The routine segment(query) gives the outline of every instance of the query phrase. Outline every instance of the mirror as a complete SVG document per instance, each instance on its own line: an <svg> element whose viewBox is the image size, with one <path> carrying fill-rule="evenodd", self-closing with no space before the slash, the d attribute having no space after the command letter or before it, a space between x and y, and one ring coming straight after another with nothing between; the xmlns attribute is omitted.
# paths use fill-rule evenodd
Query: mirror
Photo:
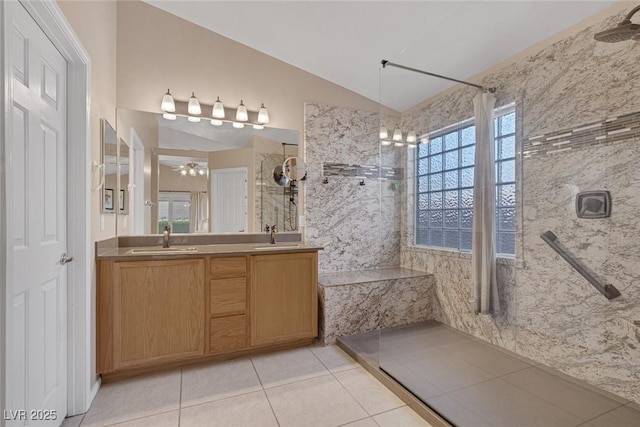
<svg viewBox="0 0 640 427"><path fill-rule="evenodd" d="M116 199L115 199L117 188L117 136L115 131L111 125L105 120L101 118L101 140L102 162L104 170L104 183L101 190L102 195L101 200L101 211L104 213L116 213Z"/></svg>
<svg viewBox="0 0 640 427"><path fill-rule="evenodd" d="M294 181L304 180L306 176L306 165L304 161L298 157L288 157L283 163L282 168L282 172L284 176L289 180Z"/></svg>
<svg viewBox="0 0 640 427"><path fill-rule="evenodd" d="M118 213L122 215L127 215L129 210L130 198L132 187L130 184L129 176L130 170L130 151L128 146L121 137L119 140L119 166L120 174L119 172L118 201Z"/></svg>
<svg viewBox="0 0 640 427"><path fill-rule="evenodd" d="M239 129L226 122L217 127L205 119L198 123L190 122L183 116L169 121L159 114L123 109L117 109L118 136L128 148L130 168L127 177L132 194L125 198L125 215L118 219L118 234L158 234L165 224L172 223L172 233L263 233L268 225L276 224L279 232L298 230L297 188L278 186L273 179L273 170L278 166L282 167L285 159L298 156L299 131L274 128L254 129L251 125ZM122 176L122 189L127 189Z"/></svg>

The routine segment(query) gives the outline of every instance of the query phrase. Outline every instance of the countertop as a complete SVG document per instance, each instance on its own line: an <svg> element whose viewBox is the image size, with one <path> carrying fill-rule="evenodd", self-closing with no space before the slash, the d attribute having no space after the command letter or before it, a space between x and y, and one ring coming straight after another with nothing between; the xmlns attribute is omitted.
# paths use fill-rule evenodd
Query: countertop
<svg viewBox="0 0 640 427"><path fill-rule="evenodd" d="M266 243L219 244L201 245L175 245L168 249L163 249L158 246L132 247L120 247L106 248L99 251L96 255L97 260L119 260L170 259L192 258L197 257L217 255L252 255L282 253L310 252L322 250L322 247L312 246L299 243L284 242L273 245ZM177 253L167 253L162 251L180 250L193 249L192 251ZM149 253L145 251L154 251L154 253Z"/></svg>

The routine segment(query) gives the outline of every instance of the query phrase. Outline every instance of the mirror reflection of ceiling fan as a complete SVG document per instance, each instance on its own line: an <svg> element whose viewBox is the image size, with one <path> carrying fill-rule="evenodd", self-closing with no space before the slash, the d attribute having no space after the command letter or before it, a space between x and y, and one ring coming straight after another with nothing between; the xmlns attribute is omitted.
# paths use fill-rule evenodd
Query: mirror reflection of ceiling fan
<svg viewBox="0 0 640 427"><path fill-rule="evenodd" d="M207 174L207 170L194 162L189 162L185 165L181 165L178 167L174 168L174 170L178 171L184 176L189 176L193 177L198 176L203 176Z"/></svg>

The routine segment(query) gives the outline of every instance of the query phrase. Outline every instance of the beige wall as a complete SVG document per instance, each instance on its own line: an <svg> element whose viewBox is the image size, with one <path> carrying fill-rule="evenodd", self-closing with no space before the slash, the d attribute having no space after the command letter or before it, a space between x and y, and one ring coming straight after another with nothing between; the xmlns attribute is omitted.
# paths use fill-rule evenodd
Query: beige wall
<svg viewBox="0 0 640 427"><path fill-rule="evenodd" d="M104 118L115 126L116 117L116 3L111 1L58 1L59 6L91 57L91 114L90 118L91 134L91 160L100 163L100 119ZM97 191L92 193L91 204L91 237L95 241L115 236L115 215L100 215L101 192ZM95 273L95 269L92 275L90 299L92 303L90 310L91 321L90 338L91 348L90 365L90 382L87 386L93 391L97 381L95 365ZM104 221L104 228L100 225Z"/></svg>
<svg viewBox="0 0 640 427"><path fill-rule="evenodd" d="M207 192L208 181L206 176L201 176L199 175L194 177L181 175L178 171L171 167L160 165L159 170L159 191L188 192Z"/></svg>
<svg viewBox="0 0 640 427"><path fill-rule="evenodd" d="M299 130L303 129L303 103L309 101L356 108L377 112L379 108L378 103L318 77L236 42L139 1L118 2L118 93L118 107L159 113L159 105L163 94L169 87L177 100L187 101L193 90L201 102L212 105L218 95L226 106L235 108L242 98L249 110L257 110L262 101L269 109L272 126Z"/></svg>

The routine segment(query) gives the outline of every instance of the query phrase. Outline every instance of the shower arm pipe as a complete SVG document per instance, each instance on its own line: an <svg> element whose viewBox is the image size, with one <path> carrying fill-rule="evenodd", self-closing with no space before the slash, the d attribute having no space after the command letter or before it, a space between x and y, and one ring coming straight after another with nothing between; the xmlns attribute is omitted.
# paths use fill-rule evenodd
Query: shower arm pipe
<svg viewBox="0 0 640 427"><path fill-rule="evenodd" d="M581 275L598 291L609 300L613 299L621 295L617 288L610 284L603 284L595 277L591 274L577 261L566 251L561 246L557 241L558 239L556 235L551 231L546 231L539 236Z"/></svg>
<svg viewBox="0 0 640 427"><path fill-rule="evenodd" d="M497 88L493 87L487 87L457 79L434 73L429 72L398 64L383 59L381 62L383 68L390 66L406 70L439 78L451 81L470 86L475 87L482 90L486 92L495 93Z"/></svg>
<svg viewBox="0 0 640 427"><path fill-rule="evenodd" d="M633 15L639 11L640 11L640 5L638 5L629 12L626 16L622 22L623 23L630 23L633 16Z"/></svg>

